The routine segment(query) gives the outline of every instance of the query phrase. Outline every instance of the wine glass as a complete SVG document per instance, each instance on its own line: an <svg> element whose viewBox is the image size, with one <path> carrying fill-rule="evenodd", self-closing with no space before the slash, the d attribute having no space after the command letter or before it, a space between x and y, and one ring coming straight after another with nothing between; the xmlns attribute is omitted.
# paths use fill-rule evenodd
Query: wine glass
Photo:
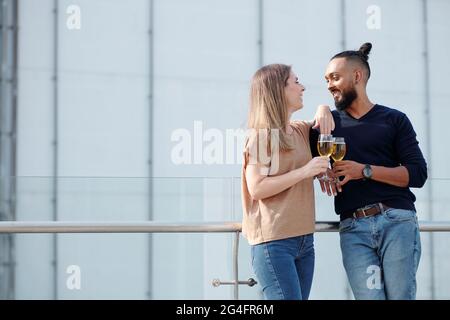
<svg viewBox="0 0 450 320"><path fill-rule="evenodd" d="M332 134L320 134L318 139L317 146L318 151L321 156L325 156L329 158L332 155L334 143ZM323 181L329 181L329 178L326 172L322 178Z"/></svg>
<svg viewBox="0 0 450 320"><path fill-rule="evenodd" d="M341 161L345 157L346 151L346 146L345 139L342 137L334 137L333 146L333 150L331 156L334 161Z"/></svg>
<svg viewBox="0 0 450 320"><path fill-rule="evenodd" d="M346 146L345 139L342 137L335 137L333 143L333 150L331 156L332 158L335 162L340 161L345 157L346 151ZM339 181L339 177L335 177L335 182Z"/></svg>

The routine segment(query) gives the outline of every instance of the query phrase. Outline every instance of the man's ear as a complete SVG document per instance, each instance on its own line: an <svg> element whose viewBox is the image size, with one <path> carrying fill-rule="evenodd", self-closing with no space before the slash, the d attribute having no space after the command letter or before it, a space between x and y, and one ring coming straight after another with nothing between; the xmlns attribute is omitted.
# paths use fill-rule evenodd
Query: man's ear
<svg viewBox="0 0 450 320"><path fill-rule="evenodd" d="M363 74L361 70L362 69L356 69L354 72L354 80L355 84L356 84L360 83L363 79Z"/></svg>

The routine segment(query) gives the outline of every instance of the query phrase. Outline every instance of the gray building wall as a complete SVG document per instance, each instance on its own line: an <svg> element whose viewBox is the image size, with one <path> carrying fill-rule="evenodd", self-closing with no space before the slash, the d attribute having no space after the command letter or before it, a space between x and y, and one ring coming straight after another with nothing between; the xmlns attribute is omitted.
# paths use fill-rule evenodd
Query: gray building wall
<svg viewBox="0 0 450 320"><path fill-rule="evenodd" d="M291 64L306 88L304 109L294 115L294 119L310 119L319 103L333 104L323 77L328 58L345 48L355 49L368 40L374 44L370 60L372 74L368 89L372 101L397 108L407 113L416 130L421 147L431 168L431 178L423 189L415 190L419 219L450 220L450 214L444 204L448 199L450 170L446 160L447 148L437 148L447 136L445 132L450 94L443 76L450 73L448 36L450 27L446 14L450 9L450 2L443 0L354 1L234 0L132 0L89 0L57 1L56 24L53 11L54 0L20 0L19 10L18 129L17 162L17 220L52 220L55 214L59 220L123 220L204 221L240 220L240 146L237 139L226 137L226 129L244 129L248 105L249 80L259 65L277 62ZM48 299L122 298L127 299L227 299L232 297L231 287L211 288L211 279L231 280L232 235L160 234L152 236L142 234L90 234L83 235L16 235L15 298ZM316 270L311 299L346 299L351 297L342 265L337 234L316 234ZM422 258L418 275L418 298L450 298L447 247L449 236L445 234L422 234ZM188 132L191 138L191 164L175 164L172 152L179 142L173 132ZM223 141L222 163L207 164L205 158L195 159L195 152L215 141ZM331 199L316 190L317 220L336 220ZM242 237L240 249L240 279L252 277L248 245ZM81 29L67 29L67 7L77 5L81 11ZM67 266L76 265L81 268L81 290L69 290ZM381 29L369 29L367 23L374 15L366 10L372 4L380 9ZM261 298L259 288L241 287L240 298ZM231 164L227 164L226 147L235 143L236 156ZM57 183L50 177L56 173L59 177Z"/></svg>

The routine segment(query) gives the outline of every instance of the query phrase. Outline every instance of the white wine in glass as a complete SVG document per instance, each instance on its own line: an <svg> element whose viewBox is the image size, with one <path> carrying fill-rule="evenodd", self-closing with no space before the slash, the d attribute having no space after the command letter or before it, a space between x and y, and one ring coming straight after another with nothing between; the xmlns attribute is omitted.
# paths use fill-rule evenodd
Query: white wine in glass
<svg viewBox="0 0 450 320"><path fill-rule="evenodd" d="M320 135L317 144L317 148L320 155L323 156L330 157L333 151L334 144L333 139L331 135Z"/></svg>
<svg viewBox="0 0 450 320"><path fill-rule="evenodd" d="M317 146L318 153L322 156L330 157L333 151L334 142L333 140L333 136L329 134L320 134L318 139ZM325 173L322 179L327 182L329 179L328 175Z"/></svg>
<svg viewBox="0 0 450 320"><path fill-rule="evenodd" d="M346 151L346 145L345 141L343 137L335 137L334 139L333 148L331 156L332 157L334 161L341 161L345 157Z"/></svg>

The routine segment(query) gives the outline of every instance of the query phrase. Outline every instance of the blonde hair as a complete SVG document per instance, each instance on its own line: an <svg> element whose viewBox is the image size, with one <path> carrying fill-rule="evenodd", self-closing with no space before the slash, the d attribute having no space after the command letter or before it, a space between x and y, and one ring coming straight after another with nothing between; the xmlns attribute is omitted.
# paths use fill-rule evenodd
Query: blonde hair
<svg viewBox="0 0 450 320"><path fill-rule="evenodd" d="M291 143L289 143L285 129L287 125L288 119L287 101L284 90L291 71L291 66L280 64L270 64L259 69L254 75L252 79L250 97L250 106L248 120L248 128L257 130L266 129L267 137L271 137L271 131L274 129L278 130L279 144L280 151L285 151L293 149Z"/></svg>

